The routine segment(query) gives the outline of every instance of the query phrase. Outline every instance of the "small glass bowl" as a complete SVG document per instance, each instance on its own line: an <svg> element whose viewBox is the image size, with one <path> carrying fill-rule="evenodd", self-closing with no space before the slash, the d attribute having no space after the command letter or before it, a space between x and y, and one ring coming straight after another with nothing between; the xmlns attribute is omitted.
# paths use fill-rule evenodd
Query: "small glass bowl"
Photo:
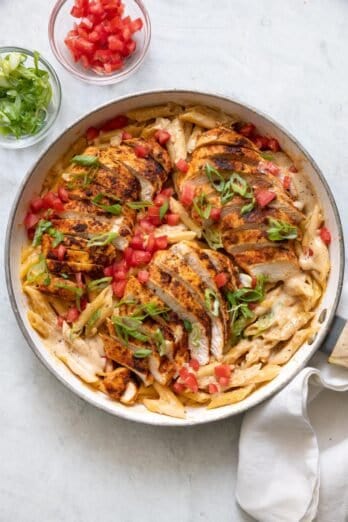
<svg viewBox="0 0 348 522"><path fill-rule="evenodd" d="M74 4L74 0L58 0L52 11L49 22L48 33L51 48L57 59L64 68L81 80L91 84L100 85L109 85L114 84L126 79L139 68L143 62L149 47L151 36L151 25L149 16L142 0L123 0L125 7L125 16L129 16L133 19L137 18L141 18L143 22L143 26L141 30L135 33L133 37L136 42L136 50L125 62L123 68L110 74L99 74L92 70L84 68L79 62L75 62L68 48L64 42L67 34L78 20L70 14L71 9Z"/></svg>
<svg viewBox="0 0 348 522"><path fill-rule="evenodd" d="M49 132L58 115L61 104L61 86L57 74L50 64L40 55L39 60L40 69L46 70L49 74L52 91L52 98L47 110L46 118L40 130L36 134L23 136L18 138L12 135L5 136L0 134L0 147L11 149L18 149L31 146L43 139ZM24 54L28 57L25 63L26 67L34 66L34 53L30 50L18 47L9 46L7 47L0 47L0 55L3 56L13 52Z"/></svg>

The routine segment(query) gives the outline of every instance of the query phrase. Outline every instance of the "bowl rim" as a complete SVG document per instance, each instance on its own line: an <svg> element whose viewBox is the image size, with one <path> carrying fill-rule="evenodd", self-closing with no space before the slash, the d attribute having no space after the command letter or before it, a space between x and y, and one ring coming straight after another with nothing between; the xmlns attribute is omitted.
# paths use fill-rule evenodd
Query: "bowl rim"
<svg viewBox="0 0 348 522"><path fill-rule="evenodd" d="M327 195L332 209L339 233L338 257L340 264L337 285L325 325L321 328L322 342L325 340L335 316L342 291L345 267L345 253L343 229L341 220L334 196L321 170L312 157L291 133L286 130L271 117L246 103L223 94L204 91L172 88L174 89L164 89L148 90L126 95L107 102L78 118L61 132L45 149L27 172L18 189L9 214L6 232L4 251L5 278L11 306L21 331L30 348L47 369L66 387L81 399L111 415L144 424L167 427L187 427L214 422L238 415L260 404L282 390L301 370L313 356L320 346L317 339L312 342L312 348L301 361L297 370L289 375L273 389L264 388L264 394L255 404L243 407L243 400L239 412L224 411L217 408L215 417L207 419L182 419L179 424L177 419L167 418L165 423L161 422L162 415L154 415L145 421L122 410L118 411L112 411L102 404L96 398L87 396L64 378L43 356L40 350L29 334L29 330L24 323L18 308L13 285L10 264L10 248L13 232L14 220L24 189L32 174L48 152L57 144L65 133L71 130L85 119L116 103L146 96L159 94L163 95L180 94L187 96L204 95L227 102L231 102L241 109L245 108L256 115L260 116L284 133L308 160L322 183Z"/></svg>
<svg viewBox="0 0 348 522"><path fill-rule="evenodd" d="M0 141L0 147L8 149L18 149L32 146L40 141L48 134L55 122L61 109L62 97L62 87L58 76L55 70L48 60L38 51L39 55L39 61L44 65L56 87L57 91L56 107L48 124L45 124L39 132L33 135L24 136L16 140ZM34 58L34 50L17 46L0 46L0 54L15 52L27 55L32 58Z"/></svg>
<svg viewBox="0 0 348 522"><path fill-rule="evenodd" d="M151 22L149 13L142 0L130 0L136 4L137 4L142 13L145 27L145 42L141 53L139 57L129 69L125 68L115 72L109 75L101 76L96 75L94 76L81 72L71 65L63 56L56 43L55 32L55 25L58 14L65 3L70 0L57 0L50 14L48 26L48 37L50 46L53 53L58 62L70 73L77 78L86 83L97 85L112 85L126 79L134 73L142 64L146 57L151 40Z"/></svg>

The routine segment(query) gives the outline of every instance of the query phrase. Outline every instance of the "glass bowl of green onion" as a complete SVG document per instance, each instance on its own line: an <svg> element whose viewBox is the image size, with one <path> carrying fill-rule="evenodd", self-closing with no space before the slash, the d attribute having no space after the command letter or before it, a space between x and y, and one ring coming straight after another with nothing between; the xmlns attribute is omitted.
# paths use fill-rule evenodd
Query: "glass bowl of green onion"
<svg viewBox="0 0 348 522"><path fill-rule="evenodd" d="M0 147L17 149L31 146L45 137L55 121L59 112L61 103L61 85L56 73L52 67L38 52L16 47L0 47Z"/></svg>

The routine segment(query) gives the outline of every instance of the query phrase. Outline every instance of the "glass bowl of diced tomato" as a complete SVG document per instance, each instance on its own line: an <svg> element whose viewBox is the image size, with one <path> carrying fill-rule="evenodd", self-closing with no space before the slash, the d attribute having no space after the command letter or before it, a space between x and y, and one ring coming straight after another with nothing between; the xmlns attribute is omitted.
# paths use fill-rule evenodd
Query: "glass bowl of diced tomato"
<svg viewBox="0 0 348 522"><path fill-rule="evenodd" d="M114 84L127 78L140 67L143 62L149 46L151 35L151 26L149 16L142 0L58 0L52 11L49 22L49 39L52 50L58 60L68 71L81 80L92 84L105 85Z"/></svg>

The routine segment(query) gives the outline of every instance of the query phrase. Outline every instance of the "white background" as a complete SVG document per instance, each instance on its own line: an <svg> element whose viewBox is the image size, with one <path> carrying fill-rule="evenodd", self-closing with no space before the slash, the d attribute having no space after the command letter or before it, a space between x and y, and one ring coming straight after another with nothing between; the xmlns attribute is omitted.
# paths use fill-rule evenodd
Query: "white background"
<svg viewBox="0 0 348 522"><path fill-rule="evenodd" d="M54 2L50 0L0 0L0 45L20 45L39 50L56 68L63 85L63 103L58 121L50 138L31 149L14 152L0 151L0 241L2 245L9 210L19 182L36 157L65 126L99 104L138 90L178 87L215 91L244 101L271 115L296 136L315 158L330 183L345 225L348 215L348 31L348 1L339 0L145 0L152 20L153 36L149 54L143 67L127 82L111 87L95 87L79 83L59 66L50 52L47 37L48 16ZM241 417L206 426L188 429L164 429L138 425L111 417L84 403L66 390L37 361L20 334L9 305L2 272L0 292L0 522L15 520L19 522L136 522L152 522L245 521L252 520L239 510L234 501L238 439ZM348 302L347 290L343 299ZM340 311L345 315L343 302Z"/></svg>

